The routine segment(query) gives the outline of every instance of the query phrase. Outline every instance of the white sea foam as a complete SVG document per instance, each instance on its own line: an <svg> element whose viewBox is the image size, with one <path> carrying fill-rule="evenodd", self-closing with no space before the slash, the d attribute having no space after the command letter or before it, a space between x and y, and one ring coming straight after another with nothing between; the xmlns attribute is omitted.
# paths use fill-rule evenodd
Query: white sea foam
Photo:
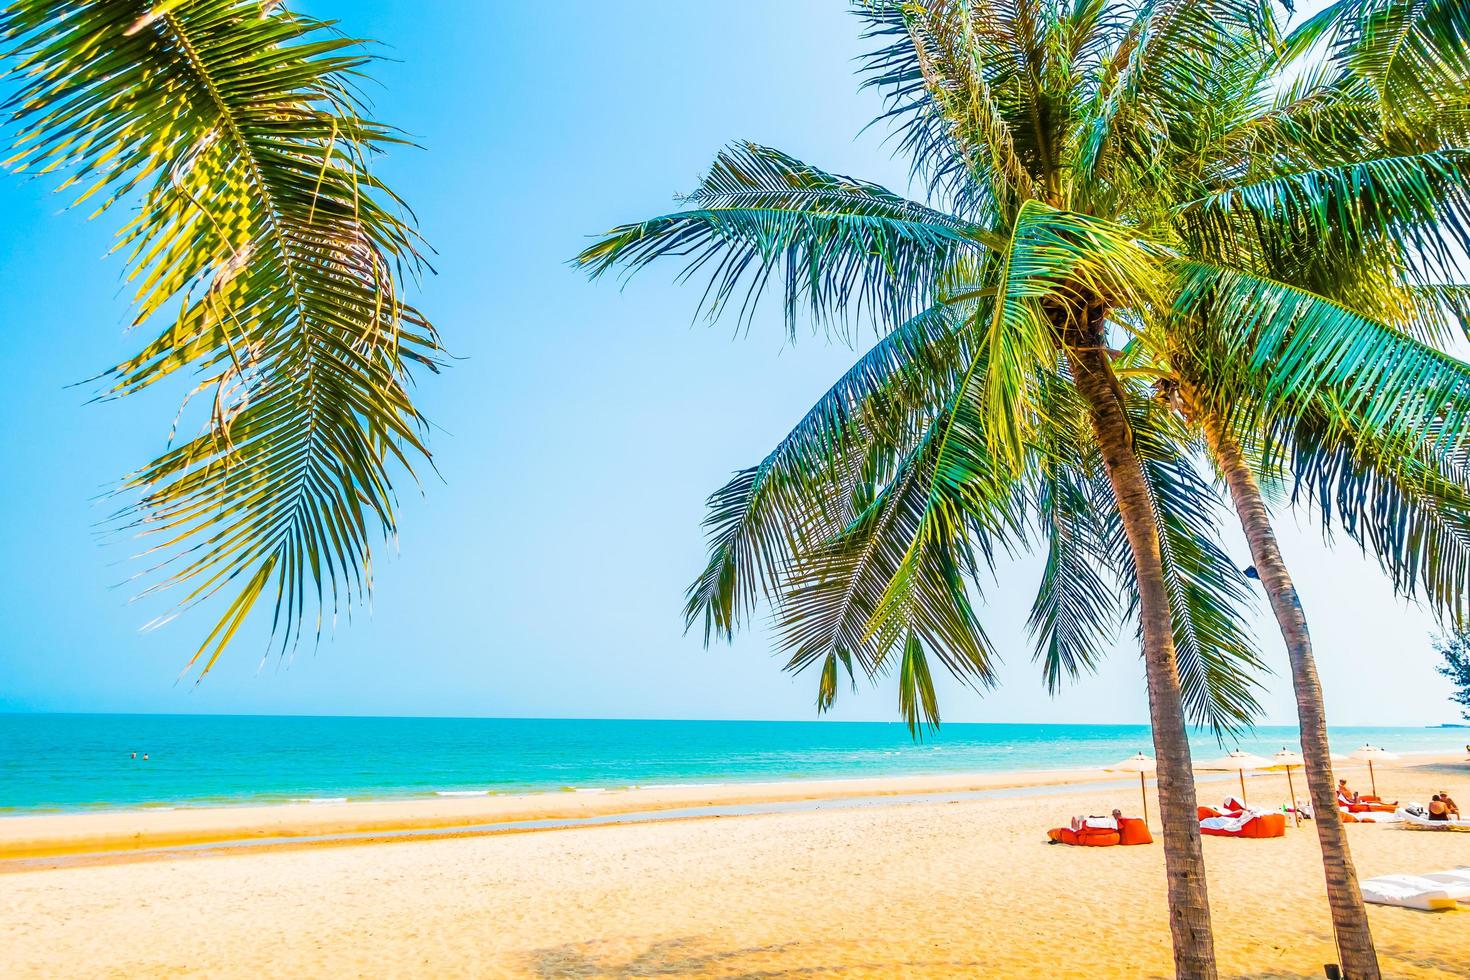
<svg viewBox="0 0 1470 980"><path fill-rule="evenodd" d="M435 796L448 797L473 797L486 796L490 795L490 790L458 790L454 791L435 791Z"/></svg>

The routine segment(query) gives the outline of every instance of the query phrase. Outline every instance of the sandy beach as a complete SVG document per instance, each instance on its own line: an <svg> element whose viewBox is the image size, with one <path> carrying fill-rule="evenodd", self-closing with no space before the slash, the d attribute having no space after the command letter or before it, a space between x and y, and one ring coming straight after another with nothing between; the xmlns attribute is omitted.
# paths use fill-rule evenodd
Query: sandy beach
<svg viewBox="0 0 1470 980"><path fill-rule="evenodd" d="M1046 846L1043 831L1071 814L1137 808L1137 789L1087 782L1104 775L1051 773L758 785L371 804L23 817L0 820L0 912L6 920L5 976L492 976L525 977L1007 976L1150 977L1170 974L1161 846L1094 849ZM1222 971L1230 976L1309 977L1333 956L1315 836L1306 824L1279 840L1204 839ZM1470 912L1427 913L1369 907L1386 976L1462 978L1470 971ZM1359 873L1423 872L1470 863L1470 834L1429 834L1363 824L1349 828ZM810 801L794 811L496 834L465 833L464 825L552 814L572 816L764 801ZM328 833L350 826L389 833L393 827L441 827L446 837L330 845L300 841L156 853L105 846L131 835L149 847L190 838L243 840ZM1381 773L1380 789L1403 800L1468 785L1470 768L1459 758ZM1250 777L1251 800L1268 806L1287 799L1284 777ZM1062 791L984 798L962 796L968 790L1053 784L1078 779ZM1231 780L1201 784L1206 802L1229 791ZM905 795L954 792L954 799L907 803ZM886 795L861 807L821 802ZM1343 771L1366 786L1366 772Z"/></svg>

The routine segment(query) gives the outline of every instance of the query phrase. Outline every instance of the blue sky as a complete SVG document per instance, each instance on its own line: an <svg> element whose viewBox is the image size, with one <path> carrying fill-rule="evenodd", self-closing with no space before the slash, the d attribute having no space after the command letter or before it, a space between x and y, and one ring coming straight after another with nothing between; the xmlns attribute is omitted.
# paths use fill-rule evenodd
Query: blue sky
<svg viewBox="0 0 1470 980"><path fill-rule="evenodd" d="M290 662L265 657L263 634L245 635L201 685L175 680L206 625L196 616L141 635L155 608L129 604L129 541L96 534L109 509L94 498L159 450L178 405L169 395L88 406L86 379L134 348L119 261L104 257L118 215L88 224L42 181L0 179L0 282L9 320L0 383L12 411L0 415L9 476L0 487L0 709L646 717L811 718L814 678L783 675L760 623L733 645L709 649L682 633L681 591L702 563L702 500L735 469L758 460L854 357L847 348L807 334L791 345L773 308L737 338L734 324L693 322L698 289L673 285L674 266L656 268L628 286L587 282L565 264L593 232L673 208L724 143L743 138L777 146L815 164L903 188L905 172L873 131L856 136L879 107L852 75L858 26L839 3L746 2L740 8L673 2L535 4L318 0L303 7L341 20L350 33L389 40L372 94L380 117L407 129L426 149L397 153L380 168L413 205L439 256L419 299L460 361L419 385L442 480L428 473L422 497L406 488L398 553L379 559L375 605ZM1430 617L1392 598L1387 581L1346 544L1329 553L1309 519L1282 518L1283 535L1314 629L1331 718L1343 724L1416 724L1455 720L1429 646ZM950 720L1140 722L1147 719L1140 660L1126 641L1096 676L1053 700L1043 692L1023 628L1038 566L1004 567L983 615L1006 660L1003 687L983 698L948 685L940 703ZM1257 623L1276 676L1269 679L1269 721L1293 721L1289 681L1272 622ZM885 719L895 716L892 686L841 698L835 717ZM1245 545L1232 533L1231 550L1246 564Z"/></svg>

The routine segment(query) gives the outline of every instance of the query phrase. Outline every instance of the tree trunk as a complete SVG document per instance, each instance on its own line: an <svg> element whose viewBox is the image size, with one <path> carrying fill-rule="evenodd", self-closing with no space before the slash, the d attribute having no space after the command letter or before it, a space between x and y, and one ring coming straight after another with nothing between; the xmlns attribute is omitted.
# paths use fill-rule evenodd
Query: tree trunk
<svg viewBox="0 0 1470 980"><path fill-rule="evenodd" d="M1157 761L1157 785L1162 823L1175 968L1178 977L1214 979L1217 975L1195 791L1156 516L1140 462L1136 456L1120 388L1103 342L1103 310L1093 309L1081 331L1068 337L1068 352L1079 391L1086 403L1136 565L1142 640L1146 670L1152 732Z"/></svg>
<svg viewBox="0 0 1470 980"><path fill-rule="evenodd" d="M1305 772L1324 864L1328 897L1341 965L1349 980L1377 980L1380 974L1371 932L1337 804L1325 719L1325 711L1306 621L1299 598L1281 555L1261 492L1234 438L1213 414L1205 413L1201 421L1220 472L1226 480L1257 571L1279 625L1288 653L1296 699Z"/></svg>

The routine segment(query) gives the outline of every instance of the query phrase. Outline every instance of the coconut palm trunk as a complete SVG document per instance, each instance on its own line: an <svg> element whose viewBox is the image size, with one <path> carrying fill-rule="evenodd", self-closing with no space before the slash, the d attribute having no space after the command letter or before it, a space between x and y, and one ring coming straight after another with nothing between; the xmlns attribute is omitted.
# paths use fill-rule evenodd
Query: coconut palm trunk
<svg viewBox="0 0 1470 980"><path fill-rule="evenodd" d="M1135 562L1152 734L1157 761L1157 778L1176 976L1183 978L1213 978L1217 976L1194 783L1156 515L1143 470L1133 448L1132 436L1119 386L1103 338L1103 309L1093 307L1079 336L1069 337L1068 352L1078 390L1085 401Z"/></svg>
<svg viewBox="0 0 1470 980"><path fill-rule="evenodd" d="M1296 699L1304 764L1324 866L1328 898L1342 968L1351 980L1367 980L1380 977L1373 940L1337 805L1325 719L1325 710L1306 620L1297 592L1282 557L1260 489L1244 459L1239 444L1214 415L1206 412L1200 421L1217 464L1228 485L1258 573L1285 641Z"/></svg>

